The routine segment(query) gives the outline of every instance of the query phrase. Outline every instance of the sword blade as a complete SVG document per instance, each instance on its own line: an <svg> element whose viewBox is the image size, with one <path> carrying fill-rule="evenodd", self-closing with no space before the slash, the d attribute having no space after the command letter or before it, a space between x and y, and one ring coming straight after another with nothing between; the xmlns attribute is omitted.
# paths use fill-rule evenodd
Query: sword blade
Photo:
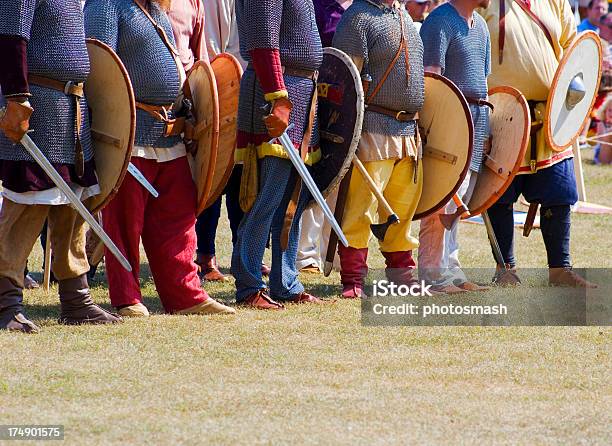
<svg viewBox="0 0 612 446"><path fill-rule="evenodd" d="M482 216L490 243L493 250L494 257L498 265L504 270L507 270L506 265L494 231L490 218L487 211L482 212Z"/></svg>
<svg viewBox="0 0 612 446"><path fill-rule="evenodd" d="M154 198L159 198L159 193L136 166L130 162L127 170Z"/></svg>
<svg viewBox="0 0 612 446"><path fill-rule="evenodd" d="M131 272L132 269L128 261L115 244L110 238L69 186L63 179L27 134L22 138L21 143L28 152L51 179L56 186L61 190L78 213L90 226L104 244L126 270Z"/></svg>
<svg viewBox="0 0 612 446"><path fill-rule="evenodd" d="M315 200L321 208L326 218L329 222L332 228L344 246L348 248L348 242L341 228L314 181L307 169L303 161L294 147L294 146L286 132L278 138L280 142L303 181L306 185Z"/></svg>

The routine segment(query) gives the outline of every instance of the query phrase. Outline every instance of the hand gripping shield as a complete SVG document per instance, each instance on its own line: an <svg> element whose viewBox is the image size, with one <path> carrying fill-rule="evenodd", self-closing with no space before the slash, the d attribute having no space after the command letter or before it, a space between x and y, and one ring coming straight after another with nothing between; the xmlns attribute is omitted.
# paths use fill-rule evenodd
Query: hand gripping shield
<svg viewBox="0 0 612 446"><path fill-rule="evenodd" d="M95 39L86 39L91 68L90 74L84 86L84 91L90 112L92 141L94 152L96 168L101 193L88 201L88 206L94 214L100 211L116 194L127 172L133 148L136 122L135 99L129 76L122 62L110 47Z"/></svg>
<svg viewBox="0 0 612 446"><path fill-rule="evenodd" d="M425 103L419 114L419 125L423 146L422 168L423 172L423 191L413 220L418 220L433 213L448 203L461 185L468 171L472 153L474 128L470 110L467 101L461 92L453 82L443 76L427 72L425 76Z"/></svg>
<svg viewBox="0 0 612 446"><path fill-rule="evenodd" d="M554 151L563 151L577 139L591 112L598 93L602 70L602 46L599 36L591 30L578 35L564 53L552 83L547 103L544 124L546 142Z"/></svg>

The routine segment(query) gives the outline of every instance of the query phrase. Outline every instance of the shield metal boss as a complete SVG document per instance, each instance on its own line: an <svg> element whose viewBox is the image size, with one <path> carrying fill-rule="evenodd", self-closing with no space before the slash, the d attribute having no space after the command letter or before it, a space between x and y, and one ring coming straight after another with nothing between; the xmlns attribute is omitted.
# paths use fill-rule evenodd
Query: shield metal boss
<svg viewBox="0 0 612 446"><path fill-rule="evenodd" d="M425 100L423 108L419 113L419 125L423 146L422 168L423 172L423 185L422 194L413 220L420 219L431 214L447 204L461 185L468 171L472 153L474 129L470 110L467 101L456 85L451 81L443 76L428 71L425 75Z"/></svg>
<svg viewBox="0 0 612 446"><path fill-rule="evenodd" d="M87 46L90 62L90 74L84 86L84 91L89 109L91 121L90 125L97 175L101 193L87 201L87 205L93 213L97 213L110 202L117 192L126 174L132 151L134 142L136 119L135 99L129 76L122 62L113 50L105 44L95 39L87 39Z"/></svg>
<svg viewBox="0 0 612 446"><path fill-rule="evenodd" d="M563 151L577 139L591 112L598 93L602 69L602 46L599 36L590 30L578 35L564 53L554 77L546 107L544 122L545 135L547 144L555 151Z"/></svg>
<svg viewBox="0 0 612 446"><path fill-rule="evenodd" d="M320 133L320 148L322 152L321 160L310 168L311 174L325 198L337 187L350 168L360 139L364 112L364 96L359 71L349 56L336 48L325 48L323 62L319 72L317 91L318 95L318 118Z"/></svg>
<svg viewBox="0 0 612 446"><path fill-rule="evenodd" d="M484 156L482 168L478 175L476 184L470 200L467 204L471 215L476 215L485 211L498 200L507 189L518 172L529 143L531 122L528 104L524 96L515 88L508 86L501 86L490 89L488 100L494 107L490 114L490 125L491 137L490 144L484 148Z"/></svg>
<svg viewBox="0 0 612 446"><path fill-rule="evenodd" d="M219 131L217 155L213 175L211 189L205 207L206 208L213 204L222 193L228 181L234 166L234 155L237 137L237 119L241 77L243 72L241 65L235 57L228 53L223 53L218 55L212 60L211 65L215 77L218 96L219 124Z"/></svg>
<svg viewBox="0 0 612 446"><path fill-rule="evenodd" d="M190 96L193 104L193 114L196 121L194 136L198 141L198 149L195 156L189 155L193 178L197 189L197 216L205 209L211 192L216 164L219 134L219 119L218 94L214 72L209 64L198 60L189 73L188 82L189 93L185 95Z"/></svg>

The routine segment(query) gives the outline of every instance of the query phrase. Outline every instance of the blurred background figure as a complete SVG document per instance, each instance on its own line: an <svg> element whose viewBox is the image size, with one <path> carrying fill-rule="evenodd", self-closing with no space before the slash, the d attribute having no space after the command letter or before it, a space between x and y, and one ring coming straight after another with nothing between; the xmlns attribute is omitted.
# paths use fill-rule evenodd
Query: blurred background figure
<svg viewBox="0 0 612 446"><path fill-rule="evenodd" d="M590 30L597 32L599 32L600 20L601 17L608 12L608 4L607 0L591 0L588 4L586 13L586 17L582 20L578 26L578 32Z"/></svg>
<svg viewBox="0 0 612 446"><path fill-rule="evenodd" d="M612 96L608 96L603 104L598 111L597 117L599 121L597 125L597 138L599 145L599 149L595 160L596 164L602 164L607 165L612 163Z"/></svg>
<svg viewBox="0 0 612 446"><path fill-rule="evenodd" d="M336 27L343 13L353 2L352 0L313 0L317 27L322 41L323 47L330 47L332 43L332 39L336 29Z"/></svg>
<svg viewBox="0 0 612 446"><path fill-rule="evenodd" d="M418 31L420 30L421 24L425 19L428 13L432 8L433 4L432 0L407 0L405 4L407 10L409 14L413 20Z"/></svg>

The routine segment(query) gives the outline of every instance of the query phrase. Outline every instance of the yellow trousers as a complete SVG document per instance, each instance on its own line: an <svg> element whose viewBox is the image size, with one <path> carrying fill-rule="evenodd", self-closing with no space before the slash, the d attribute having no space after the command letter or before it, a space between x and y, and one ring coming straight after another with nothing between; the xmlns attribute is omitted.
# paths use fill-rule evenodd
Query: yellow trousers
<svg viewBox="0 0 612 446"><path fill-rule="evenodd" d="M411 235L411 225L422 191L422 167L419 161L416 183L414 179L415 161L408 157L399 160L393 159L364 162L364 166L400 220L400 223L390 226L384 239L380 244L381 252L397 252L413 250L418 247L418 239ZM367 248L371 233L369 224L387 221L388 217L370 190L361 173L353 167L342 227L350 246L358 249Z"/></svg>
<svg viewBox="0 0 612 446"><path fill-rule="evenodd" d="M86 233L86 225L78 213L71 207L67 205L21 205L4 198L0 214L0 277L7 278L19 287L23 289L24 273L27 259L40 233L46 219L48 219L51 245L53 250L52 270L55 276L59 280L75 278L89 271L89 265L85 251Z"/></svg>

